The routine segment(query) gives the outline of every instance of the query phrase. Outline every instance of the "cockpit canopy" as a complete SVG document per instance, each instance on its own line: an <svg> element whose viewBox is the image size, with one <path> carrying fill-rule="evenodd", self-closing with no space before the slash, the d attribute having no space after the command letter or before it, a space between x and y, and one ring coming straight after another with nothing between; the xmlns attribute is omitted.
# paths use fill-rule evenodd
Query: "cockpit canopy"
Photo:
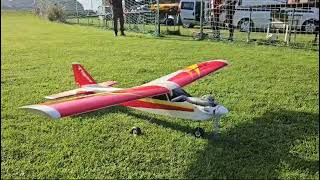
<svg viewBox="0 0 320 180"><path fill-rule="evenodd" d="M151 97L154 99L175 102L185 102L185 101L192 104L203 106L209 106L214 107L219 104L213 99L214 98L210 95L207 95L202 97L202 98L193 97L184 90L180 88L177 88L172 91L172 94L164 94L156 96Z"/></svg>
<svg viewBox="0 0 320 180"><path fill-rule="evenodd" d="M151 97L154 99L169 101L171 101L173 99L182 95L189 97L193 97L183 89L181 88L177 88L172 90L172 95L168 93L169 94L164 94L156 96Z"/></svg>

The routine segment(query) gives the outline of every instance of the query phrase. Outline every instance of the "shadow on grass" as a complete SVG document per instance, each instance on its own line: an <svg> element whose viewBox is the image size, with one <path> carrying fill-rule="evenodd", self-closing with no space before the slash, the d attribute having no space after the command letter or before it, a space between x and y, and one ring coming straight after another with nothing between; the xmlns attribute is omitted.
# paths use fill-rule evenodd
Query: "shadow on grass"
<svg viewBox="0 0 320 180"><path fill-rule="evenodd" d="M84 114L77 116L84 120L88 118L97 118L102 115L108 113L121 113L128 114L128 115L148 122L149 123L150 123L168 128L175 130L180 131L187 133L191 133L195 130L193 128L186 125L187 126L184 126L166 121L160 119L150 115L146 115L139 113L134 110L121 106L114 106L107 109L105 109L89 113Z"/></svg>
<svg viewBox="0 0 320 180"><path fill-rule="evenodd" d="M184 177L191 179L195 179L202 178L206 179L219 178L252 178L256 179L267 178L282 178L282 175L288 173L299 178L299 175L304 174L314 176L319 172L319 160L315 160L309 157L308 144L303 144L302 141L313 141L312 146L317 146L315 141L319 134L319 114L311 114L311 113L280 110L265 113L263 116L256 118L249 122L245 122L223 132L218 140L211 139L211 134L207 135L208 144L205 148L198 152L194 162L188 169L187 173ZM186 133L192 133L194 129L191 127L173 123L150 116L139 113L121 106L101 111L98 113L90 113L83 116L98 116L102 113L117 113L121 112L145 121L168 128ZM294 146L302 143L303 147L293 150ZM306 153L305 157L301 157L303 153ZM300 153L293 153L297 151Z"/></svg>
<svg viewBox="0 0 320 180"><path fill-rule="evenodd" d="M307 157L302 157L292 152L293 145L300 145L302 140L314 140L313 146L316 146L316 138L319 134L319 114L314 114L308 113L282 110L274 112L268 112L252 121L241 124L223 133L219 141L209 141L206 148L197 153L196 161L192 165L187 172L186 177L191 178L256 178L281 178L281 173L287 173L280 170L285 170L299 174L316 175L319 171L319 160L308 160ZM309 157L311 152L306 152L307 144L300 149L295 150L302 154L305 152Z"/></svg>

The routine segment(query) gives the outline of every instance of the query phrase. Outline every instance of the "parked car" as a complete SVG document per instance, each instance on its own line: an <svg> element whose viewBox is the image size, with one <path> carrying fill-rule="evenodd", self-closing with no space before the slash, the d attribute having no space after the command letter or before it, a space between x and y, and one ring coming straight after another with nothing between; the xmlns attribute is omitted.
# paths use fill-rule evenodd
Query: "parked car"
<svg viewBox="0 0 320 180"><path fill-rule="evenodd" d="M302 31L302 32L313 33L319 28L319 8L312 7L304 8L297 8L295 9L286 7L287 0L259 0L254 1L250 0L239 0L235 7L235 11L233 19L233 25L242 31L247 33L251 28L251 31L266 31L268 27L273 27L283 29L284 25L291 23L295 26L296 29ZM184 27L192 27L200 24L200 0L181 0L179 5L180 9L180 20ZM204 1L204 25L211 25L207 22L210 22L210 16L209 1ZM226 11L222 9L222 12L219 18L220 23L223 24L226 22ZM279 18L274 19L274 14ZM292 22L289 21L294 17ZM277 21L277 23L273 23L273 21Z"/></svg>
<svg viewBox="0 0 320 180"><path fill-rule="evenodd" d="M179 6L180 15L179 13L181 23L184 27L191 28L196 25L199 25L200 23L201 2L201 1L202 0L181 0ZM209 14L210 14L209 7L209 1L204 1L203 8L204 6L204 12L205 22L207 25Z"/></svg>
<svg viewBox="0 0 320 180"><path fill-rule="evenodd" d="M283 28L286 24L292 24L293 28L298 30L299 31L307 33L315 33L319 27L319 8L315 8L313 7L311 8L282 8L279 13L279 16L278 14L276 15L278 23L274 24L273 27L279 29Z"/></svg>
<svg viewBox="0 0 320 180"><path fill-rule="evenodd" d="M239 0L235 7L235 12L233 18L233 25L243 32L248 32L250 28L253 30L257 31L262 30L266 30L269 26L271 22L272 18L272 13L275 9L272 7L275 5L281 5L281 4L285 5L287 0L261 0L257 1L247 0ZM220 16L219 20L223 23L227 20L224 18L226 17L226 13L227 12L223 11Z"/></svg>

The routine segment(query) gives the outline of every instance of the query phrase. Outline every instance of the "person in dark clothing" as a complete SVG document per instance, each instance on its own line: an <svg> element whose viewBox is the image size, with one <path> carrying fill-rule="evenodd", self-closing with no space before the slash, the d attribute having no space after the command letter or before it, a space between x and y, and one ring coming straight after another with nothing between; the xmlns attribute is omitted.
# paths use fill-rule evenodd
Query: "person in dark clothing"
<svg viewBox="0 0 320 180"><path fill-rule="evenodd" d="M317 43L319 32L319 22L316 22L315 25L316 25L315 32L315 36L314 43ZM318 42L319 44L319 41Z"/></svg>
<svg viewBox="0 0 320 180"><path fill-rule="evenodd" d="M118 34L118 18L120 21L120 27L121 35L124 36L125 36L124 31L124 18L123 13L122 0L109 0L109 1L112 6L113 14L114 28L115 36L119 35Z"/></svg>
<svg viewBox="0 0 320 180"><path fill-rule="evenodd" d="M215 39L219 39L220 37L219 21L219 17L221 13L221 5L222 1L220 0L211 0L211 6L212 16L212 20L211 24L213 32L213 38Z"/></svg>
<svg viewBox="0 0 320 180"><path fill-rule="evenodd" d="M233 25L233 18L235 11L235 5L237 4L237 0L226 0L224 6L223 4L225 11L226 9L226 21L229 31L229 38L228 38L229 40L233 41L234 26Z"/></svg>

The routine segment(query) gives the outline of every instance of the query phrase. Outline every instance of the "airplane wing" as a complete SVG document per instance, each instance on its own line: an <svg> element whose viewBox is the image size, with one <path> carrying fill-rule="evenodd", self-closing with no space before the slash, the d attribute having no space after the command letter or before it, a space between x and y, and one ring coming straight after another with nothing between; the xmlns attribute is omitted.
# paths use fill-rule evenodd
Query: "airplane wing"
<svg viewBox="0 0 320 180"><path fill-rule="evenodd" d="M95 93L97 92L92 89L90 89L90 87L97 88L105 88L106 91L106 88L109 88L109 92L115 91L116 88L112 88L113 84L114 85L118 83L114 81L105 81L107 82L100 83L96 85L92 85L84 86L81 88L79 88L62 92L55 94L47 96L45 96L45 98L50 100L62 98L73 96L86 95Z"/></svg>
<svg viewBox="0 0 320 180"><path fill-rule="evenodd" d="M21 107L21 108L44 114L50 117L55 119L63 117L75 115L97 110L111 106L117 105L122 103L147 97L154 96L162 94L165 94L169 92L169 90L163 87L159 86L139 86L133 88L125 89L117 91L111 93L107 92L81 96L78 97L66 98L35 105L30 105Z"/></svg>
<svg viewBox="0 0 320 180"><path fill-rule="evenodd" d="M212 61L208 61L192 65L187 67L183 69L157 79L146 84L144 85L157 85L165 87L171 90L178 88L183 87L211 73L215 72L220 69L228 65L228 62L224 60L210 60Z"/></svg>
<svg viewBox="0 0 320 180"><path fill-rule="evenodd" d="M214 60L192 65L186 68L150 82L141 86L109 92L98 93L80 96L78 97L71 97L48 102L40 104L21 107L33 111L42 113L52 118L58 118L80 114L120 104L126 102L148 97L169 93L175 88L179 88L191 83L196 80L218 70L227 65L227 62L222 60Z"/></svg>

